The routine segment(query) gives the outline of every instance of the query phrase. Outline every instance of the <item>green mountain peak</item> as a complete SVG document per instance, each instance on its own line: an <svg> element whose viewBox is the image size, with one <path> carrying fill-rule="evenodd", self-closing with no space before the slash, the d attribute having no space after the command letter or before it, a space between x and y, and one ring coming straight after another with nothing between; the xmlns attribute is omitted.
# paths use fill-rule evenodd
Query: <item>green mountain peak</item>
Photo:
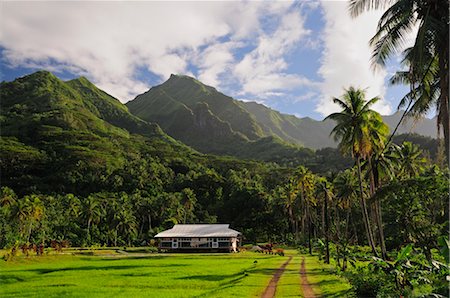
<svg viewBox="0 0 450 298"><path fill-rule="evenodd" d="M48 71L40 71L17 79L11 82L2 82L0 91L2 116L9 120L2 123L2 129L14 135L18 134L24 137L33 137L34 133L39 133L43 127L57 127L65 129L80 129L100 134L108 134L126 136L130 133L138 133L146 135L160 135L161 131L157 125L148 123L129 113L127 108L116 99L100 89L83 77L65 82L61 80Z"/></svg>

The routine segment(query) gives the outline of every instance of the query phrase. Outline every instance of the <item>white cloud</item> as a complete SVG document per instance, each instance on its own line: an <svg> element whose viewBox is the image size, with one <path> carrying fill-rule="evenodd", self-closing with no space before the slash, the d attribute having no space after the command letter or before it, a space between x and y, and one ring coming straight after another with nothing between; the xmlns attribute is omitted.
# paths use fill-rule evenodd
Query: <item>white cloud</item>
<svg viewBox="0 0 450 298"><path fill-rule="evenodd" d="M198 69L197 76L207 83L215 86L232 82L246 94L270 94L311 82L298 75L286 73L287 63L283 56L289 52L302 37L307 35L299 7L293 7L291 2L224 2L110 2L70 1L64 2L3 2L0 18L0 45L3 49L3 61L11 66L38 67L56 71L68 70L76 74L84 75L106 91L124 101L130 100L136 95L148 89L148 82L142 82L136 76L139 69L145 69L159 76L162 82L173 73L190 74L191 66ZM274 32L266 32L261 23L270 17L280 21ZM236 57L236 51L255 42L257 47L245 57Z"/></svg>
<svg viewBox="0 0 450 298"><path fill-rule="evenodd" d="M210 45L204 50L198 54L195 60L199 68L199 74L198 76L199 80L207 84L218 87L221 85L220 75L224 73L228 73L230 69L235 62L233 51L237 48L241 47L241 43L235 42L225 42Z"/></svg>
<svg viewBox="0 0 450 298"><path fill-rule="evenodd" d="M40 65L46 67L56 63L74 66L72 68L88 74L91 79L101 86L108 86L106 90L123 99L130 99L143 85L134 78L134 73L137 67L145 67L165 79L172 73L187 73L187 58L176 51L187 52L215 40L218 37L230 33L230 27L226 21L226 13L233 5L228 6L222 3L138 2L129 3L121 2L39 2L35 3L15 2L2 2L1 29L1 46L5 48L4 57L10 65L21 66Z"/></svg>
<svg viewBox="0 0 450 298"><path fill-rule="evenodd" d="M332 97L340 97L343 93L345 88L352 86L359 88L367 88L367 98L371 98L375 96L379 96L383 99L372 107L382 114L388 114L392 112L391 104L383 98L386 91L385 82L385 78L388 73L384 70L380 70L375 73L371 67L370 61L372 50L369 45L370 38L375 34L377 23L383 13L380 11L373 11L367 12L354 19L351 18L348 11L348 2L324 1L321 4L323 9L326 22L323 37L325 48L319 71L320 76L324 79L320 87L322 95L316 107L316 111L325 116L333 112L339 111L339 109L332 101Z"/></svg>
<svg viewBox="0 0 450 298"><path fill-rule="evenodd" d="M234 75L239 79L242 84L242 94L251 94L261 97L270 96L272 92L283 90L285 91L296 87L312 85L313 83L306 78L297 74L285 73L288 65L284 57L291 50L298 45L299 41L311 33L304 27L304 19L299 10L293 10L284 15L275 31L270 34L263 33L259 36L256 48L245 56L234 68Z"/></svg>

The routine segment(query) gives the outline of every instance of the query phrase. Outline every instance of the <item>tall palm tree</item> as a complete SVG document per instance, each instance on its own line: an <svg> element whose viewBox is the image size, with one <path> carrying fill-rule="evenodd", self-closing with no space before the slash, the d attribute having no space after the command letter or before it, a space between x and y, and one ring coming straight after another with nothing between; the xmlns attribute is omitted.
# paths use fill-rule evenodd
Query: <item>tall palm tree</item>
<svg viewBox="0 0 450 298"><path fill-rule="evenodd" d="M356 169L352 168L339 173L333 181L337 202L338 206L342 209L346 210L346 215L344 236L347 240L349 237L349 233L350 217L353 203L358 197L358 185L359 187L358 181L355 177Z"/></svg>
<svg viewBox="0 0 450 298"><path fill-rule="evenodd" d="M100 198L96 196L91 195L85 199L84 204L84 214L86 218L87 222L87 232L88 240L91 241L91 234L90 236L92 222L93 223L98 223L102 215L102 207L101 205Z"/></svg>
<svg viewBox="0 0 450 298"><path fill-rule="evenodd" d="M315 186L315 182L316 178L314 174L312 174L310 170L303 166L299 166L295 173L296 179L296 188L299 194L301 199L301 203L304 205L305 217L307 223L308 235L308 241L309 253L312 254L311 236L312 234L312 222L310 208L311 202L313 199L314 190Z"/></svg>
<svg viewBox="0 0 450 298"><path fill-rule="evenodd" d="M131 209L125 207L120 209L114 216L116 221L116 226L115 230L118 232L114 234L116 237L114 242L114 246L117 246L117 235L121 235L128 240L127 241L128 246L131 246L131 240L134 239L137 234L137 223L136 218L133 213Z"/></svg>
<svg viewBox="0 0 450 298"><path fill-rule="evenodd" d="M445 140L446 156L449 156L450 123L449 118L449 0L350 0L350 14L355 17L367 10L384 8L389 6L379 21L377 31L370 42L374 47L372 59L375 65L384 66L388 58L399 52L402 48L406 37L417 26L419 27L413 47L405 51L405 61L408 67L407 80L402 81L411 84L411 90L421 89L426 91L426 85L433 86L435 90L431 92L414 92L405 98L415 104L411 110L412 114L425 114L431 106L436 106L438 126L442 126Z"/></svg>
<svg viewBox="0 0 450 298"><path fill-rule="evenodd" d="M324 223L323 232L325 240L325 263L330 264L329 239L329 221L328 208L328 204L330 200L333 196L332 189L332 184L328 182L326 178L322 177L316 179L317 186L316 190L316 194L323 197L323 213Z"/></svg>
<svg viewBox="0 0 450 298"><path fill-rule="evenodd" d="M410 142L403 142L402 146L396 146L395 155L399 161L399 174L408 178L411 178L416 176L422 171L424 166L426 162L422 155L422 150L416 145Z"/></svg>
<svg viewBox="0 0 450 298"><path fill-rule="evenodd" d="M394 175L396 166L398 166L399 161L397 157L394 153L396 145L389 144L386 149L378 150L371 155L364 164L362 168L366 168L368 177L370 182L370 186L369 188L371 197L374 198L373 202L374 217L378 228L377 232L378 232L380 246L383 260L387 258L387 252L384 239L381 202L375 195L376 191L381 187L382 181L391 180Z"/></svg>
<svg viewBox="0 0 450 298"><path fill-rule="evenodd" d="M287 212L289 220L291 227L291 231L294 236L295 234L295 241L297 241L298 228L298 224L297 217L295 213L296 208L298 201L298 191L296 179L293 177L291 177L285 187L283 194L285 209Z"/></svg>
<svg viewBox="0 0 450 298"><path fill-rule="evenodd" d="M338 146L344 154L351 154L355 160L357 165L360 193L360 198L362 213L368 241L374 255L378 255L376 251L365 198L364 194L361 170L361 161L368 158L378 149L384 147L384 143L388 132L388 128L378 113L369 108L380 99L375 97L366 102L365 97L365 91L361 89L357 89L351 87L343 94L342 99L336 98L332 100L342 108L341 112L331 114L324 119L329 119L333 120L337 123L330 134L334 135L335 140L340 142Z"/></svg>

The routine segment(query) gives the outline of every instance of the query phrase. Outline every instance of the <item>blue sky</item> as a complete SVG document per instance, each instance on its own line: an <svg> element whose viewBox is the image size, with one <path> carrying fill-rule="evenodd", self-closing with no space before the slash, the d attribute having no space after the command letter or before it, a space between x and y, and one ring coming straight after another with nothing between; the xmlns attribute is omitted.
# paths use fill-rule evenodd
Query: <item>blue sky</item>
<svg viewBox="0 0 450 298"><path fill-rule="evenodd" d="M367 42L375 31L381 11L367 13L354 20L348 15L346 1L253 2L187 2L49 2L3 2L0 14L0 31L1 79L8 81L39 69L48 69L64 80L83 75L107 92L125 102L166 80L173 73L190 75L239 100L253 100L285 113L321 119L336 109L331 99L338 96L351 85L367 89L367 97L381 96L382 100L374 108L384 115L394 112L400 99L408 91L405 86L389 87L386 80L399 68L398 59L393 59L384 70L374 72L370 64L371 50Z"/></svg>

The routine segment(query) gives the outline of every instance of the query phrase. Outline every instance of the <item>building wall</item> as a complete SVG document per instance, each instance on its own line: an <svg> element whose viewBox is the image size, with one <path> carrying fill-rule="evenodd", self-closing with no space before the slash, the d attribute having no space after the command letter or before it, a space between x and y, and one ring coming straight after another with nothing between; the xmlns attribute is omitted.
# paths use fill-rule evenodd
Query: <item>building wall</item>
<svg viewBox="0 0 450 298"><path fill-rule="evenodd" d="M227 250L236 252L238 247L238 241L236 237L199 237L201 238L195 237L194 238L188 237L185 238L179 237L177 238L160 238L159 243L159 248L166 250L187 250L191 249L206 250Z"/></svg>

